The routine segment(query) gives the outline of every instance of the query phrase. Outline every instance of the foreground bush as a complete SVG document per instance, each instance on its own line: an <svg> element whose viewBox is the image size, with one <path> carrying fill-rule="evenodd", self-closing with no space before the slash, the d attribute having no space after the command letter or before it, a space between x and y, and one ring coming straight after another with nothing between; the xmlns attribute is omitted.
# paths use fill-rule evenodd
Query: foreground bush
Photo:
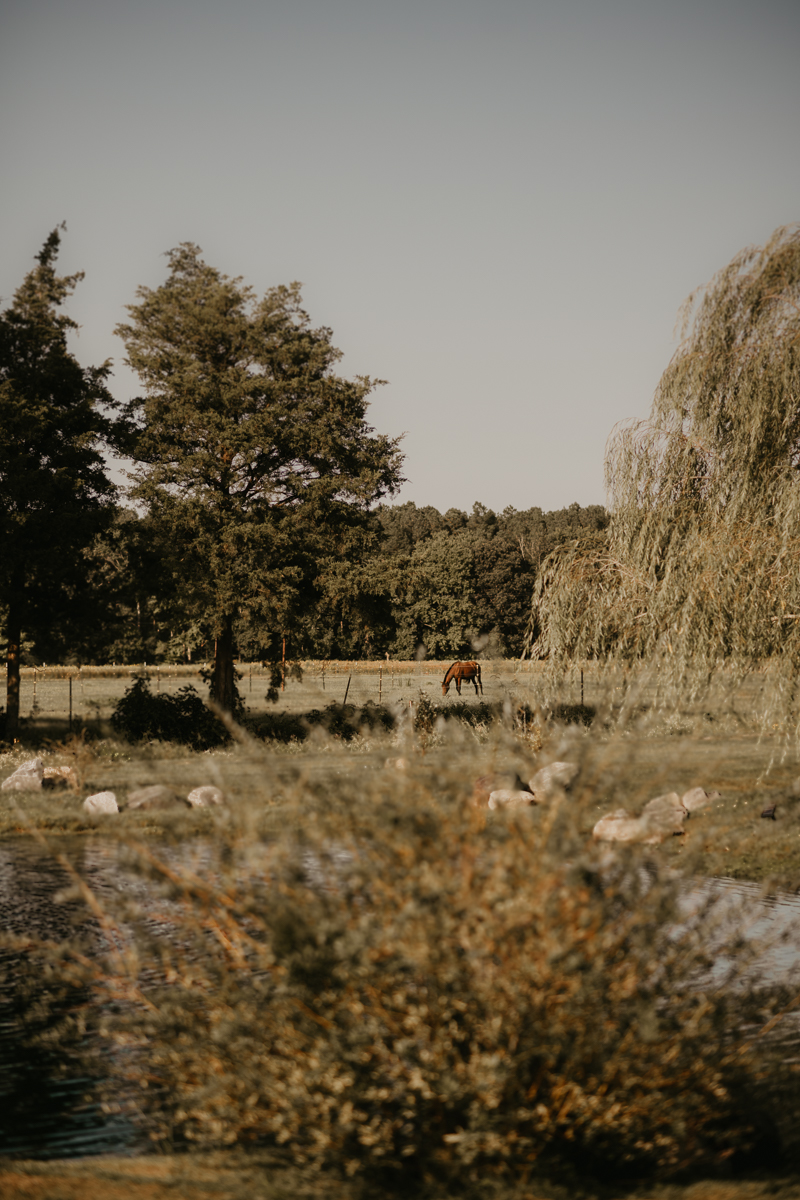
<svg viewBox="0 0 800 1200"><path fill-rule="evenodd" d="M126 998L117 1016L106 1011L103 1032L122 1048L113 1058L154 1137L171 1144L272 1146L299 1163L399 1183L478 1171L522 1175L536 1164L572 1163L584 1169L670 1172L723 1161L754 1136L740 1103L749 1063L729 1037L736 1020L723 996L692 987L709 964L696 924L677 932L673 888L635 870L635 859L622 852L613 871L576 835L572 814L555 806L484 823L484 814L467 803L458 777L418 780L394 774L362 798L328 783L319 801L304 791L304 834L258 843L248 823L221 825L218 839L199 848L193 869L184 854L141 858L139 866L170 900L144 909L132 950L110 960L101 987Z"/></svg>

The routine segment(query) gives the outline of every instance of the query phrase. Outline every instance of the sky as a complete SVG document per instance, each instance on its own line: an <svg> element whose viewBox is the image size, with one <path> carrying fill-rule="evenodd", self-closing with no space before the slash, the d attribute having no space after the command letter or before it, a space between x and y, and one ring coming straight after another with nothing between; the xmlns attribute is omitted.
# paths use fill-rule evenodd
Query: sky
<svg viewBox="0 0 800 1200"><path fill-rule="evenodd" d="M0 164L0 305L8 303L51 229L67 221L58 270L87 272L67 308L82 327L73 348L84 365L113 360L112 392L121 400L139 392L114 329L141 285L155 288L167 278L166 251L184 241L197 242L210 265L263 291L298 279L312 323L330 326L343 356L339 371L387 380L370 399L369 420L378 432L403 437L406 482L396 500L469 510L476 501L496 510L604 503L604 444L617 421L647 416L655 387L675 348L674 330L679 304L741 250L800 218L800 5L791 0L270 0L0 0Z"/></svg>

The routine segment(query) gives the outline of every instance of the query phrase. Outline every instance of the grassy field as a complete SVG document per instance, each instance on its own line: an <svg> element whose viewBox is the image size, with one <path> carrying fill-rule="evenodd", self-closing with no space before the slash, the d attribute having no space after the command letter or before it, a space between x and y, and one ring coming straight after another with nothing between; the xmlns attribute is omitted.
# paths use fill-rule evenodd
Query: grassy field
<svg viewBox="0 0 800 1200"><path fill-rule="evenodd" d="M367 702L393 704L418 700L420 693L441 701L441 681L450 662L303 662L301 682L288 673L277 704L265 700L270 680L269 670L258 663L237 663L241 696L252 714L277 711L299 713L343 701L360 706ZM21 669L20 712L28 734L66 732L72 699L73 728L106 720L136 675L147 673L152 691L172 694L189 684L205 695L206 687L200 675L210 664L149 667L145 664L131 667L46 667ZM486 698L498 702L512 693L535 698L546 673L541 665L506 659L482 663L482 681ZM598 700L606 687L586 664L584 690L587 705ZM580 667L576 669L565 691L565 702L579 703L581 695ZM475 696L472 684L463 687L462 699ZM0 682L0 708L5 706L5 679ZM449 704L458 699L454 684L448 695Z"/></svg>

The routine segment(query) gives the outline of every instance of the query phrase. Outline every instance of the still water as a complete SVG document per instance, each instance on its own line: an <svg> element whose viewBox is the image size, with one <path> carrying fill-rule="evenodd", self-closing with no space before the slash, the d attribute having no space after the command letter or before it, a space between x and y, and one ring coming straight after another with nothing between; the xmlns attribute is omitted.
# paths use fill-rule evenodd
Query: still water
<svg viewBox="0 0 800 1200"><path fill-rule="evenodd" d="M104 1153L135 1153L146 1146L143 1137L124 1116L105 1111L87 1096L92 1080L60 1077L63 1062L57 1046L22 1047L18 1022L21 1014L18 984L24 964L24 952L0 951L0 1153L35 1158L80 1156ZM674 928L676 937L687 926L699 922L708 933L710 948L727 940L733 930L740 934L745 948L758 946L758 950L732 959L719 952L703 987L738 987L755 983L795 985L800 993L800 897L782 892L765 897L758 885L722 879L697 881L688 886L681 900L682 922ZM62 941L80 935L84 939L99 938L99 930L78 901L65 899L74 880L43 843L19 836L0 843L0 928L7 933ZM110 838L59 838L58 847L99 898L121 888L147 903L147 886L121 865L122 847ZM800 1019L789 1013L776 1031L783 1058L800 1053ZM166 852L201 871L208 866L210 846L196 842ZM313 886L331 886L327 873L311 854L305 868Z"/></svg>

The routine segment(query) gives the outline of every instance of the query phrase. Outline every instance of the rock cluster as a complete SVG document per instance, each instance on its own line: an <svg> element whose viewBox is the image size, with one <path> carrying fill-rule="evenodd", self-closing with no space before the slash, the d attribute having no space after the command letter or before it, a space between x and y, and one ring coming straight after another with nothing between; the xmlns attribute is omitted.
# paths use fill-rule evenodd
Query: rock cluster
<svg viewBox="0 0 800 1200"><path fill-rule="evenodd" d="M617 841L646 844L660 844L665 838L685 832L684 823L691 813L705 806L721 794L716 791L708 792L700 787L696 787L679 796L676 792L665 793L647 802L638 818L622 807L603 816L594 826L593 835L599 841Z"/></svg>
<svg viewBox="0 0 800 1200"><path fill-rule="evenodd" d="M554 762L542 768L526 783L516 774L512 786L491 788L488 777L477 782L475 789L476 798L479 802L484 791L488 793L487 798L488 807L493 810L502 807L516 807L541 803L560 791L568 791L580 771L576 764L567 762Z"/></svg>
<svg viewBox="0 0 800 1200"><path fill-rule="evenodd" d="M196 787L184 797L165 785L158 784L133 790L128 794L126 810L151 809L166 809L176 805L193 808L225 804L225 797L220 788L209 785ZM47 787L69 786L78 791L78 780L73 768L66 766L44 768L41 758L34 758L22 764L0 785L0 791L38 792ZM85 812L94 815L117 814L120 810L115 792L103 791L87 797L82 806Z"/></svg>

